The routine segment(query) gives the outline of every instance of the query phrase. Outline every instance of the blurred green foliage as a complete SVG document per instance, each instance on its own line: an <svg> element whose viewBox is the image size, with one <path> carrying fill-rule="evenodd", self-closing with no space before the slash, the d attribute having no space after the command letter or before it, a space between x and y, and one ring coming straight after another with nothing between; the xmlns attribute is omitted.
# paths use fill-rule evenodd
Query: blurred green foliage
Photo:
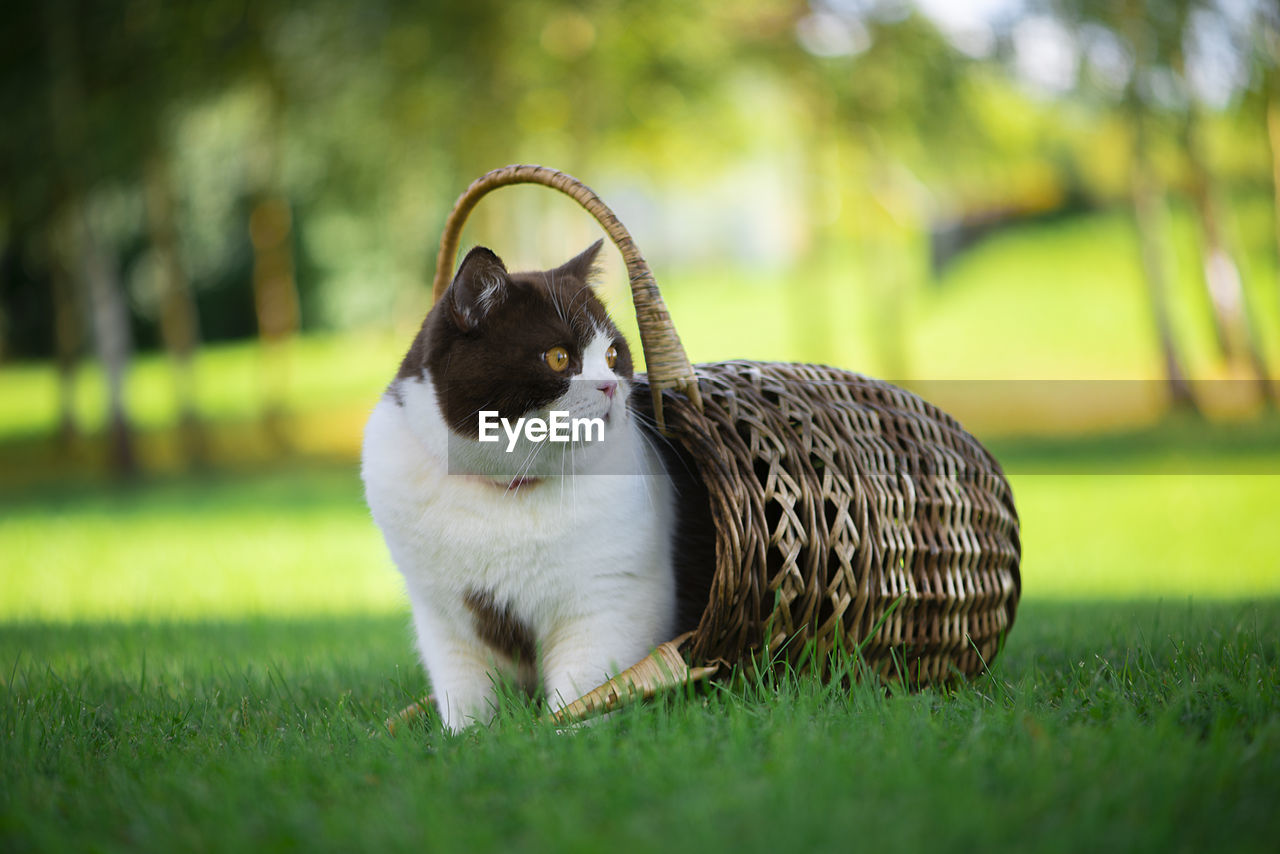
<svg viewBox="0 0 1280 854"><path fill-rule="evenodd" d="M1129 124L1120 104L1130 86L1157 118L1150 156L1170 185L1184 184L1188 173L1176 131L1180 116L1198 99L1206 104L1209 157L1230 198L1266 190L1270 168L1263 108L1274 61L1269 6L1182 0L1114 5L1075 0L948 4L877 0L755 0L745 3L613 2L319 3L59 0L15 5L0 39L0 104L7 122L0 148L0 234L7 256L0 302L0 356L53 353L48 283L71 205L86 204L127 287L136 338L143 347L159 342L159 259L146 220L143 172L157 158L170 167L182 267L193 284L204 338L240 337L254 332L247 216L262 191L281 192L292 208L304 329L413 323L425 307L423 288L447 205L472 177L507 162L542 162L575 173L604 191L655 263L673 269L713 266L724 275L766 274L820 318L847 300L866 308L887 340L912 327L911 302L929 280L929 236L956 223L1118 203L1127 193ZM525 265L555 263L590 239L583 215L544 193L485 203L471 234ZM790 351L797 358L839 358L832 326ZM877 369L892 375L917 368L888 340L872 347ZM1238 231L1247 253L1273 255L1270 233ZM835 286L804 288L815 267L843 270ZM1272 291L1260 269L1246 282L1254 292ZM1218 35L1196 50L1199 31Z"/></svg>
<svg viewBox="0 0 1280 854"><path fill-rule="evenodd" d="M1273 167L1276 155L1278 15L1269 3L1213 0L984 0L753 0L749 2L443 3L160 3L155 0L55 0L15 5L0 36L0 377L0 458L13 485L101 463L100 434L134 425L141 437L114 445L119 470L243 464L289 450L353 457L362 419L426 311L436 240L451 201L479 173L513 161L562 167L593 184L630 227L653 266L692 359L748 358L829 362L898 381L917 379L1158 379L1165 375L1155 321L1162 303L1184 371L1198 379L1250 375L1217 341L1202 195L1219 202L1213 225L1229 255L1264 375L1280 358L1280 297ZM484 200L463 240L490 244L513 267L546 267L574 254L596 236L587 215L545 188L515 188ZM1156 235L1129 211L1136 162L1156 178ZM625 334L637 340L620 263L610 257L602 287ZM300 329L287 305L269 329L267 285L299 304ZM1141 263L1146 238L1167 272L1157 289ZM193 317L192 335L172 318ZM94 344L97 364L79 366Z"/></svg>
<svg viewBox="0 0 1280 854"><path fill-rule="evenodd" d="M991 237L940 274L938 285L913 294L908 307L912 320L898 342L910 375L940 379L1158 379L1159 370L1140 289L1136 258L1123 250L1132 239L1130 223L1112 212L1012 230ZM712 268L659 270L686 349L695 361L743 358L824 361L871 373L879 371L875 338L878 319L865 303L866 286L851 282L841 262L815 268L805 276L779 282L773 274ZM291 379L286 405L295 412L365 412L392 374L412 336L410 329L389 329L307 335L289 344ZM245 422L256 417L263 406L262 355L256 344L243 342L204 347L195 361L195 385L200 411L213 420ZM0 441L49 435L57 428L59 381L51 364L13 364L0 371ZM170 430L179 420L169 367L159 354L136 359L128 388L129 408L139 429ZM1191 307L1197 295L1193 276L1184 264L1175 285L1185 297L1175 318L1188 345L1189 364L1199 373L1211 373L1215 364L1210 331ZM90 432L100 430L105 418L102 372L92 365L77 375L73 401L77 421ZM609 270L604 287L612 312L629 340L639 340L620 263ZM1272 359L1280 359L1280 290L1259 294L1259 322L1266 331ZM820 288L829 296L832 316L808 312L790 297L789 286ZM1243 209L1242 220L1266 220L1266 209L1256 203ZM1261 254L1250 259L1260 273L1274 273L1272 260ZM1192 228L1183 211L1173 221L1181 234ZM1003 432L1017 432L1020 425L1010 424Z"/></svg>

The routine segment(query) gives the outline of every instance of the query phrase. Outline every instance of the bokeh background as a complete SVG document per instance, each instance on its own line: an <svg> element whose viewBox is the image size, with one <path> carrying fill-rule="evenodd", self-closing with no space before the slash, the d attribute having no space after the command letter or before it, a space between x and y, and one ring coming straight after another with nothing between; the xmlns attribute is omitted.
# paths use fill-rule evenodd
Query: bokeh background
<svg viewBox="0 0 1280 854"><path fill-rule="evenodd" d="M551 165L584 179L617 211L650 261L693 360L745 358L828 362L910 385L955 412L1006 461L1023 512L1026 596L1254 597L1280 594L1273 530L1280 489L1280 268L1280 10L1265 0L813 0L403 3L56 1L10 4L0 40L0 621L163 619L405 610L398 582L362 502L357 471L361 427L427 309L437 239L452 200L483 171L517 161ZM569 201L542 188L510 188L483 201L463 240L492 246L513 268L555 266L596 238L595 224ZM600 284L620 324L636 341L621 261L611 256Z"/></svg>

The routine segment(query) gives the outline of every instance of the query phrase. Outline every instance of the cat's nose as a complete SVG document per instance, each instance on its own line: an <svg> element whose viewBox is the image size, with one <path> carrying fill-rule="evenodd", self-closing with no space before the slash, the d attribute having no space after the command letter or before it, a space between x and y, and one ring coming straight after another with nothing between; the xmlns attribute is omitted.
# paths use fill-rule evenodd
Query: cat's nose
<svg viewBox="0 0 1280 854"><path fill-rule="evenodd" d="M612 399L617 391L617 381L605 381L607 382L602 382L597 385L598 390L602 392L607 398Z"/></svg>

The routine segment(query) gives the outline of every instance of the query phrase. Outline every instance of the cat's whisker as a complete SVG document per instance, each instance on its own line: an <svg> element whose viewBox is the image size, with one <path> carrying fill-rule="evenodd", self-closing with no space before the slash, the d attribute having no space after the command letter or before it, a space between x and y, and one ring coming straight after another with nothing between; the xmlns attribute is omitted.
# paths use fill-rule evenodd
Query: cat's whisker
<svg viewBox="0 0 1280 854"><path fill-rule="evenodd" d="M536 452L536 448L528 453L520 466L518 466L513 475L505 475L509 479L504 491L509 494L513 495L518 494L520 486L523 481L524 473Z"/></svg>
<svg viewBox="0 0 1280 854"><path fill-rule="evenodd" d="M531 445L521 462L511 472L500 472L500 476L508 479L507 491L511 490L511 484L517 482L522 476L524 471L530 462L537 450L537 445Z"/></svg>
<svg viewBox="0 0 1280 854"><path fill-rule="evenodd" d="M589 298L584 298L570 321L567 321L571 326L576 323L580 316L589 310L591 302ZM575 294L574 299L570 301L571 309L578 294ZM591 292L589 288L583 288L589 296ZM584 293L581 289L578 293Z"/></svg>
<svg viewBox="0 0 1280 854"><path fill-rule="evenodd" d="M511 481L506 490L512 494L518 494L520 488L523 484L525 477L532 467L545 444L543 443L534 443L530 451L526 456L524 461Z"/></svg>
<svg viewBox="0 0 1280 854"><path fill-rule="evenodd" d="M569 323L558 297L558 289L556 285L556 272L552 271L548 274L549 284L547 291L550 297L551 303L559 318L567 324Z"/></svg>
<svg viewBox="0 0 1280 854"><path fill-rule="evenodd" d="M661 453L642 429L636 433L644 446L634 448L633 452L636 459L636 471L648 471L649 467L643 458L644 448L648 448L653 455L655 460L660 461L662 457ZM651 510L656 509L651 483L646 483L645 493ZM664 475L651 475L655 477Z"/></svg>
<svg viewBox="0 0 1280 854"><path fill-rule="evenodd" d="M571 487L570 491L573 502L573 512L577 514L577 482L576 451L573 444L569 444L570 454L570 467Z"/></svg>
<svg viewBox="0 0 1280 854"><path fill-rule="evenodd" d="M676 451L680 450L681 446L674 440L668 437L661 432L657 423L654 419L636 409L630 409L630 415L638 419L638 421L652 429L648 431L641 431L647 438L653 441L660 441L669 448Z"/></svg>
<svg viewBox="0 0 1280 854"><path fill-rule="evenodd" d="M561 451L560 458L560 488L559 503L562 510L564 505L565 470L566 455Z"/></svg>

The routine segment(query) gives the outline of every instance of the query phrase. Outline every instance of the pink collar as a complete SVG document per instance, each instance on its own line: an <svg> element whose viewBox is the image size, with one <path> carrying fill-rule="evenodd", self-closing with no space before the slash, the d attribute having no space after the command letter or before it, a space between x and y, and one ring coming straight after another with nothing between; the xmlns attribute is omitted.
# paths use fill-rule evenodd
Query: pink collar
<svg viewBox="0 0 1280 854"><path fill-rule="evenodd" d="M482 475L463 475L467 478L505 492L513 492L523 487L533 487L541 483L546 478L534 477L518 477L505 484Z"/></svg>
<svg viewBox="0 0 1280 854"><path fill-rule="evenodd" d="M517 490L523 486L536 486L542 482L545 478L529 477L519 477L512 480L506 488L506 491L512 491ZM496 486L501 486L501 484L493 484Z"/></svg>

